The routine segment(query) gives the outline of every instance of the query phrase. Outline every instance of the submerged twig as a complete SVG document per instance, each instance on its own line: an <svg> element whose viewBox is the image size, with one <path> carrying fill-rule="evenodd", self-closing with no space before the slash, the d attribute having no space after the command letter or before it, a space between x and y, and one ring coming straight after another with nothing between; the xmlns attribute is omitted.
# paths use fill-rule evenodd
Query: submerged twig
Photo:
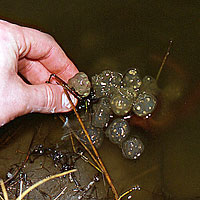
<svg viewBox="0 0 200 200"><path fill-rule="evenodd" d="M87 138L92 148L92 151L93 149L95 156L96 154L97 159L99 162L102 168L106 178L109 184L110 185L115 196L115 199L117 200L118 198L118 194L116 189L113 184L109 175L100 157L95 147L92 142L90 137L78 113L76 110L76 109L67 91L65 90L64 90L66 95L67 95L69 101L73 110L74 111L77 118Z"/></svg>
<svg viewBox="0 0 200 200"><path fill-rule="evenodd" d="M164 65L166 61L168 56L169 56L170 52L170 51L172 44L173 41L171 39L169 42L169 45L166 53L164 57L160 67L158 73L156 77L156 81L158 81L159 78Z"/></svg>
<svg viewBox="0 0 200 200"><path fill-rule="evenodd" d="M72 145L73 150L76 154L77 153L74 142L72 134L70 132L70 137Z"/></svg>
<svg viewBox="0 0 200 200"><path fill-rule="evenodd" d="M98 167L88 160L87 161L84 159L87 163L88 162L100 172L103 173L102 167L101 166L95 157L87 147L79 138L74 132L74 135L76 138L81 144L89 154L98 166Z"/></svg>
<svg viewBox="0 0 200 200"><path fill-rule="evenodd" d="M20 190L19 199L21 200L23 198L21 198L23 186L23 180L21 180L20 183Z"/></svg>
<svg viewBox="0 0 200 200"><path fill-rule="evenodd" d="M64 194L64 192L67 188L68 187L64 187L64 188L57 196L54 200L57 200L60 196Z"/></svg>
<svg viewBox="0 0 200 200"><path fill-rule="evenodd" d="M140 190L140 189L139 185L137 185L133 187L132 188L125 192L121 195L119 195L121 196L117 199L120 200L125 196L131 192L136 190Z"/></svg>
<svg viewBox="0 0 200 200"><path fill-rule="evenodd" d="M101 166L95 157L92 153L87 147L80 139L74 131L72 130L73 135L74 135L79 142L89 154L94 161L98 166L98 167L88 160L87 161L95 168L100 172L103 173L102 171L103 171ZM59 118L64 122L62 123L65 123L65 119L64 116L60 115L59 114ZM74 148L76 147L73 147L73 150L75 150L74 152L76 153L76 151ZM73 143L72 146L74 146ZM71 137L71 134L70 135Z"/></svg>
<svg viewBox="0 0 200 200"><path fill-rule="evenodd" d="M2 179L1 178L0 182L3 193L4 197L5 200L8 200L8 195L6 190L5 185Z"/></svg>

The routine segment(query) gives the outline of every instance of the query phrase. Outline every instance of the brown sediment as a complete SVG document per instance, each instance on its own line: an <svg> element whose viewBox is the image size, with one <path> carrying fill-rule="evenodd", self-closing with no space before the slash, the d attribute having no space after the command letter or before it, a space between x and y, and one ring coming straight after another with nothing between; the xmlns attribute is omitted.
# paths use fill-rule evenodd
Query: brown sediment
<svg viewBox="0 0 200 200"><path fill-rule="evenodd" d="M72 169L72 170L67 171L57 174L53 175L41 180L42 181L39 181L33 185L31 186L22 193L16 200L20 200L22 199L30 192L34 189L38 187L40 185L50 180L66 175L77 171L76 169Z"/></svg>

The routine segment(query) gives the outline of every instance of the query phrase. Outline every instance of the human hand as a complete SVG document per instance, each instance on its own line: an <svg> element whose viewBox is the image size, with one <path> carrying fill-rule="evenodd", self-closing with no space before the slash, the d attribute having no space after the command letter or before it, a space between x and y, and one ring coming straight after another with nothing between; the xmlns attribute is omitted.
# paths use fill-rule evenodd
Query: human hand
<svg viewBox="0 0 200 200"><path fill-rule="evenodd" d="M7 21L0 20L0 97L0 126L19 116L32 112L50 113L57 112L67 112L72 109L68 100L61 86L45 83L48 79L51 73L54 73L67 82L69 78L73 77L78 71L74 64L69 59L51 36L34 29L23 27L6 22ZM19 73L24 77L33 85L26 84L18 74ZM70 97L76 105L77 100L72 96Z"/></svg>

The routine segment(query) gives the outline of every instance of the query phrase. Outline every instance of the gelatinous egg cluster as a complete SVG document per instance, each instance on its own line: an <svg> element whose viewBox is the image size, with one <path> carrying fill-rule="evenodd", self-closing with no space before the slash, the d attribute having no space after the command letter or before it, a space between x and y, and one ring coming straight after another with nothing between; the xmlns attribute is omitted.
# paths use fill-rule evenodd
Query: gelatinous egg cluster
<svg viewBox="0 0 200 200"><path fill-rule="evenodd" d="M100 98L105 97L109 98L111 108L113 113L118 116L124 116L128 114L131 110L137 115L141 117L149 116L154 110L156 106L157 102L155 95L158 93L158 88L155 79L149 76L145 76L142 80L136 68L128 70L122 77L122 74L108 70L106 70L99 74L92 77L92 87L96 98Z"/></svg>
<svg viewBox="0 0 200 200"><path fill-rule="evenodd" d="M90 83L86 75L80 72L74 78L70 79L69 84L77 93L84 97L89 95L91 86L93 91L92 95L92 99L96 99L91 108L91 117L90 124L86 126L86 128L93 144L97 148L101 146L103 139L103 131L111 142L118 145L122 149L122 153L125 158L132 159L137 159L141 155L144 150L144 146L139 137L133 135L126 119L127 115L136 115L140 117L147 118L150 116L155 109L157 102L156 96L158 95L159 90L156 83L156 80L150 76L146 76L142 79L136 68L128 70L124 75L120 73L107 70L95 75L91 79L91 84ZM84 132L79 130L77 134L84 144L89 147L89 142Z"/></svg>
<svg viewBox="0 0 200 200"><path fill-rule="evenodd" d="M150 116L155 109L157 102L156 97L159 91L155 79L150 76L146 76L142 79L136 68L128 70L122 77L122 74L108 70L104 71L99 74L92 77L92 87L94 92L94 96L100 100L93 108L93 125L97 127L106 129L105 132L110 141L120 146L124 157L130 159L135 159L139 157L142 153L144 149L144 146L141 140L136 136L131 136L130 128L128 122L124 119L128 114L146 118ZM109 116L112 112L118 118L114 119L109 125Z"/></svg>

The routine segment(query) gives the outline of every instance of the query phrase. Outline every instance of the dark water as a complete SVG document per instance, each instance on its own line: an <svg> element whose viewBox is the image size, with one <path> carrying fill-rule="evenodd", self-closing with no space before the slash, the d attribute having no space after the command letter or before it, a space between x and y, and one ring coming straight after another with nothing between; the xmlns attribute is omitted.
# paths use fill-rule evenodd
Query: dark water
<svg viewBox="0 0 200 200"><path fill-rule="evenodd" d="M149 132L144 134L145 151L141 158L135 162L125 160L122 156L119 148L106 141L100 151L103 159L119 192L125 191L133 185L138 184L145 189L135 193L135 199L165 199L157 196L152 196L152 191L160 191L161 189L175 199L197 199L200 195L200 155L199 151L200 143L200 111L199 107L200 95L199 89L200 83L199 55L200 49L200 13L200 1L194 1L137 1L131 0L121 1L117 0L109 1L70 0L48 1L8 1L0 3L0 17L15 23L39 29L52 35L57 41L80 70L85 72L89 75L100 72L104 69L109 69L124 72L131 67L138 67L143 75L148 74L155 77L167 48L169 40L173 39L173 45L170 56L165 66L158 83L164 94L169 105L163 112L172 119L155 129L156 137L151 136ZM28 116L21 119L21 124L33 119L37 121L38 117L45 125L42 133L51 132L58 136L49 136L52 143L59 137L61 124L57 122L52 127L52 119L49 123L47 119L52 116L40 115L32 117ZM20 134L26 138L31 129L24 124ZM26 146L19 137L15 146ZM15 152L8 151L6 157L12 158ZM3 158L1 155L1 176L4 168Z"/></svg>

